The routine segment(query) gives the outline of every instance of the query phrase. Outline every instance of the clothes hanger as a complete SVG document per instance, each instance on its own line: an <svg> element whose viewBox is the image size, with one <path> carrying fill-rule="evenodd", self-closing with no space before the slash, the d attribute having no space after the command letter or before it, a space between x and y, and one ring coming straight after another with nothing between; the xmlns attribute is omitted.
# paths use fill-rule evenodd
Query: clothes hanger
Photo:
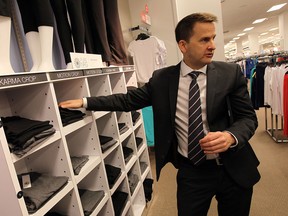
<svg viewBox="0 0 288 216"><path fill-rule="evenodd" d="M144 40L150 37L150 36L144 33L140 33L140 35L139 33L136 39L137 40Z"/></svg>

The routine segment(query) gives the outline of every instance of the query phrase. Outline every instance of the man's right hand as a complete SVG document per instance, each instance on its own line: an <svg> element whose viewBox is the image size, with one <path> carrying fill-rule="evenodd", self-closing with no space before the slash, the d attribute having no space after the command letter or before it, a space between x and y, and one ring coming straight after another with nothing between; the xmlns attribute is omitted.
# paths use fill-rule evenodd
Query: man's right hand
<svg viewBox="0 0 288 216"><path fill-rule="evenodd" d="M61 102L57 105L59 105L59 107L66 108L70 108L75 109L84 107L83 106L83 99L75 99L73 100L69 100Z"/></svg>

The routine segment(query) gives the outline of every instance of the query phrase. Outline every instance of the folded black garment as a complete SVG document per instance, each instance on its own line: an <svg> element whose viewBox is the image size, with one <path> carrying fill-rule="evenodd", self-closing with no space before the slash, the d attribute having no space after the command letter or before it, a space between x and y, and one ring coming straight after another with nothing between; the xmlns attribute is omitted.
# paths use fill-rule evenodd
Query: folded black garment
<svg viewBox="0 0 288 216"><path fill-rule="evenodd" d="M64 127L68 125L83 119L83 117L79 117L81 118L75 118L67 120L62 121L62 124Z"/></svg>
<svg viewBox="0 0 288 216"><path fill-rule="evenodd" d="M136 141L136 144L138 148L142 143L143 141L144 140L140 137L135 137Z"/></svg>
<svg viewBox="0 0 288 216"><path fill-rule="evenodd" d="M127 200L128 194L128 193L120 191L115 191L112 196L113 207L114 209L115 216L120 216L125 206Z"/></svg>
<svg viewBox="0 0 288 216"><path fill-rule="evenodd" d="M120 134L122 134L128 130L130 128L125 124L127 123L118 123L119 130Z"/></svg>
<svg viewBox="0 0 288 216"><path fill-rule="evenodd" d="M65 108L59 107L60 114L63 126L65 126L69 124L73 123L82 119L83 119L83 118L86 114L79 110L73 110Z"/></svg>
<svg viewBox="0 0 288 216"><path fill-rule="evenodd" d="M107 164L105 164L105 167L108 180L109 186L111 189L115 183L120 176L121 174L121 168L117 167Z"/></svg>
<svg viewBox="0 0 288 216"><path fill-rule="evenodd" d="M146 178L143 182L144 191L146 202L150 201L152 197L153 190L152 185L153 187L153 179Z"/></svg>
<svg viewBox="0 0 288 216"><path fill-rule="evenodd" d="M132 110L131 113L132 117L137 111L136 110Z"/></svg>
<svg viewBox="0 0 288 216"><path fill-rule="evenodd" d="M12 116L8 117L3 117L1 118L3 123L4 129L5 134L8 142L14 145L18 145L20 146L24 145L27 141L36 135L40 133L53 127L53 125L49 124L49 120L45 121L33 120L25 118L18 116Z"/></svg>
<svg viewBox="0 0 288 216"><path fill-rule="evenodd" d="M134 90L138 88L134 86L127 86L127 91Z"/></svg>
<svg viewBox="0 0 288 216"><path fill-rule="evenodd" d="M91 215L92 213L103 198L105 194L106 193L102 190L98 191L94 191L83 189L79 189L79 193L83 209L84 213L85 216Z"/></svg>
<svg viewBox="0 0 288 216"><path fill-rule="evenodd" d="M60 111L61 118L63 117L64 119L68 118L67 119L72 117L75 116L83 116L86 114L82 112L83 111L72 109L70 109L59 107L59 111Z"/></svg>
<svg viewBox="0 0 288 216"><path fill-rule="evenodd" d="M105 136L101 135L99 135L99 137L101 148L103 152L107 150L110 147L117 143L117 141L112 137Z"/></svg>
<svg viewBox="0 0 288 216"><path fill-rule="evenodd" d="M63 215L59 213L55 212L49 212L44 215L46 216L65 216L67 215Z"/></svg>
<svg viewBox="0 0 288 216"><path fill-rule="evenodd" d="M134 125L138 120L140 117L140 113L136 111L134 112L132 112L132 121Z"/></svg>
<svg viewBox="0 0 288 216"><path fill-rule="evenodd" d="M66 176L52 176L35 172L32 172L28 173L24 173L17 176L23 193L24 199L28 212L29 213L34 213L41 207L58 192L66 185L68 181L68 177ZM22 181L22 177L26 175L28 175L30 179L31 187L27 188L23 188L23 183L27 183Z"/></svg>
<svg viewBox="0 0 288 216"><path fill-rule="evenodd" d="M124 159L126 163L129 161L133 154L133 149L132 149L128 147L124 146L121 148L123 149Z"/></svg>
<svg viewBox="0 0 288 216"><path fill-rule="evenodd" d="M106 136L102 135L99 135L100 144L104 144L114 139L113 138L113 137Z"/></svg>
<svg viewBox="0 0 288 216"><path fill-rule="evenodd" d="M120 130L126 126L126 123L118 123L119 130Z"/></svg>

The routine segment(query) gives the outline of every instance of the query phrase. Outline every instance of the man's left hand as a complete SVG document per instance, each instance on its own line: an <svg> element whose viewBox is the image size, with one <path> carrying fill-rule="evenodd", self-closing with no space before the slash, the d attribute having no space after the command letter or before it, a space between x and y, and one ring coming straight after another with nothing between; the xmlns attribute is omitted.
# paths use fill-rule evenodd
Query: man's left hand
<svg viewBox="0 0 288 216"><path fill-rule="evenodd" d="M200 140L200 145L205 154L213 154L227 151L227 148L228 150L230 146L236 142L234 138L230 133L226 132L222 132L218 131L219 132L209 132L205 137Z"/></svg>

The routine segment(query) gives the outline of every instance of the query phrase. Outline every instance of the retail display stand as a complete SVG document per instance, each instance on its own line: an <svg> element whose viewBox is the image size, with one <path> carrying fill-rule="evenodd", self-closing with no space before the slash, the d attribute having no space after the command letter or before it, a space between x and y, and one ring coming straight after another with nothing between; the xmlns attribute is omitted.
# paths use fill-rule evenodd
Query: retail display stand
<svg viewBox="0 0 288 216"><path fill-rule="evenodd" d="M84 118L73 123L63 126L61 120L58 103L65 100L92 96L109 95L115 93L127 93L127 86L137 86L137 83L134 66L123 66L121 67L112 67L83 70L71 70L47 72L21 73L0 76L0 103L1 117L14 116L19 116L29 119L44 121L49 120L56 132L34 147L21 157L10 152L2 121L0 129L0 156L1 182L0 186L1 198L0 207L2 215L37 215L42 216L54 212L58 214L72 216L85 215L83 209L79 190L104 191L104 195L93 210L90 215L123 215L140 216L146 206L145 193L143 184L145 179L152 179L148 150L141 111L137 110L140 114L140 118L133 123L131 112L92 112L80 109L85 114ZM69 178L67 184L51 197L35 212L29 214L26 205L23 194L23 188L18 179L19 174L31 172L44 173L53 176L64 176ZM82 155L88 156L89 160L82 168L78 175L74 175L71 157ZM120 174L111 186L107 175L106 164L121 169ZM117 142L104 151L101 148L99 136L101 135L112 137ZM117 203L113 203L113 196L119 192L127 194L127 198L120 208L120 214L116 210ZM128 159L124 158L124 147L134 150ZM119 132L119 123L124 123L127 127L126 132ZM131 188L131 176L137 180ZM137 139L143 140L141 144L136 143Z"/></svg>
<svg viewBox="0 0 288 216"><path fill-rule="evenodd" d="M283 132L284 124L283 116L275 114L273 114L272 108L269 106L265 106L265 129L266 131L276 143L287 143L288 141L288 137L284 135L284 130ZM270 115L268 115L268 110L270 110Z"/></svg>

